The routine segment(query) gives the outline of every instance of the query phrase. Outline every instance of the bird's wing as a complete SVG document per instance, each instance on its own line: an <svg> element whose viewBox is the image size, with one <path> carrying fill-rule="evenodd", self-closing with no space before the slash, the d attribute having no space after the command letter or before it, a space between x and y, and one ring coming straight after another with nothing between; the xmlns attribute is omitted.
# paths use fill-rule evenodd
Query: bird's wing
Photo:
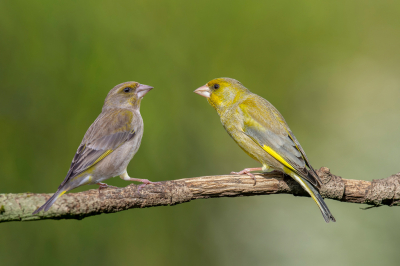
<svg viewBox="0 0 400 266"><path fill-rule="evenodd" d="M293 134L282 116L275 107L266 100L256 95L253 96L248 98L239 105L239 108L242 113L244 118L242 128L243 132L248 136L270 155L287 168L308 180L312 184L320 189L321 181L310 164L302 147Z"/></svg>
<svg viewBox="0 0 400 266"><path fill-rule="evenodd" d="M132 122L135 118L133 113L131 111L123 109L113 109L108 111L101 113L95 121L90 127L86 133L73 159L68 173L64 181L60 186L61 187L68 181L96 164L102 160L123 144L135 137L136 132Z"/></svg>

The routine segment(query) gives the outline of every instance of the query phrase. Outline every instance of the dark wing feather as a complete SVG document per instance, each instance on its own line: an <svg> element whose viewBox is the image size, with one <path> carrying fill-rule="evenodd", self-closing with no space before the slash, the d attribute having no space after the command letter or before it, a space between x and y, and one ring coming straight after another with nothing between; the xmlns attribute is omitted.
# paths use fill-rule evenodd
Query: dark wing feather
<svg viewBox="0 0 400 266"><path fill-rule="evenodd" d="M289 130L288 132L289 136L295 144L297 149L301 152L303 159L305 162L310 171L308 171L308 173L309 179L306 180L313 179L317 180L317 184L314 184L314 183L310 181L313 184L319 188L321 187L321 183L322 183L318 175L315 170L309 162L309 161L303 149L298 141L295 137L293 133ZM309 176L311 175L312 177Z"/></svg>
<svg viewBox="0 0 400 266"><path fill-rule="evenodd" d="M132 139L135 135L135 130L132 125L133 113L127 110L121 109L114 109L101 113L99 116L87 131L73 159L69 170L65 179L60 186L60 188L71 179L83 172L103 159L124 143Z"/></svg>
<svg viewBox="0 0 400 266"><path fill-rule="evenodd" d="M288 164L293 168L295 172L310 182L310 183L319 188L321 181L310 164L300 144L294 136L282 116L275 107L266 100L256 95L254 95L246 99L240 106L239 106L243 113L244 118L243 131L246 134L254 141L265 150L265 146L269 147L283 159ZM250 108L253 106L258 108Z"/></svg>

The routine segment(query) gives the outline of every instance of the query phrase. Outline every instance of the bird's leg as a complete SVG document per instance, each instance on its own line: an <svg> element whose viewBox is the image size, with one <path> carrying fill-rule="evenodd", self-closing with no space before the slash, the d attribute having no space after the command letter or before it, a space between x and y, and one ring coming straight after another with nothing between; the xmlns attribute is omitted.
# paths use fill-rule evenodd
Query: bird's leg
<svg viewBox="0 0 400 266"><path fill-rule="evenodd" d="M99 194L102 188L103 189L110 187L113 188L117 188L119 187L112 186L105 183L103 183L99 182L95 184L99 185Z"/></svg>
<svg viewBox="0 0 400 266"><path fill-rule="evenodd" d="M256 177L250 172L253 171L261 171L264 169L260 167L257 168L246 168L239 172L231 172L231 174L242 175L244 174L249 176L253 178L254 180L254 184L253 186L257 185L256 184Z"/></svg>
<svg viewBox="0 0 400 266"><path fill-rule="evenodd" d="M124 173L120 175L120 178L126 181L134 181L144 183L138 187L138 191L139 191L145 186L149 184L160 184L160 182L154 182L147 180L149 179L145 179L131 178L127 173L127 171L124 172Z"/></svg>

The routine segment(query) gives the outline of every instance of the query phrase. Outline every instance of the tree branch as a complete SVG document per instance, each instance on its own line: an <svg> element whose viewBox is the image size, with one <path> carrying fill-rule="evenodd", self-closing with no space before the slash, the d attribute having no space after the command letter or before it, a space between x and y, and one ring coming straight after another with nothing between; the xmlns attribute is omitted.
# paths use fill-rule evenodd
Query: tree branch
<svg viewBox="0 0 400 266"><path fill-rule="evenodd" d="M31 193L9 194L0 194L0 222L15 221L25 221L49 219L81 219L94 215L117 212L129 209L181 204L192 200L209 198L265 195L283 193L298 196L309 196L293 179L277 172L273 172L263 175L256 175L257 183L254 187L254 180L247 176L228 175L195 177L170 181L165 181L160 184L146 186L138 192L136 185L131 184L124 188L110 188L99 191L94 189L78 193L71 193L64 195L53 205L49 211L32 217L32 212L44 203L53 194L35 194ZM323 167L316 171L324 184L321 190L322 197L344 202L368 204L375 206L383 205L396 206L400 205L400 173L383 179L368 181L343 179L330 173L329 168Z"/></svg>

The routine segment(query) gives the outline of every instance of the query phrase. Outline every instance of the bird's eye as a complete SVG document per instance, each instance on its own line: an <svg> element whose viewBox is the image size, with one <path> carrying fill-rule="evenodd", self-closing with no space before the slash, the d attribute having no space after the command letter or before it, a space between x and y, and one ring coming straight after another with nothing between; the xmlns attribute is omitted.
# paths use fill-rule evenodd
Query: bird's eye
<svg viewBox="0 0 400 266"><path fill-rule="evenodd" d="M213 88L214 86L214 89L217 89L221 86L218 84L214 84Z"/></svg>
<svg viewBox="0 0 400 266"><path fill-rule="evenodd" d="M132 89L130 87L126 87L125 89L124 87L124 92L128 93L129 91L130 93Z"/></svg>

